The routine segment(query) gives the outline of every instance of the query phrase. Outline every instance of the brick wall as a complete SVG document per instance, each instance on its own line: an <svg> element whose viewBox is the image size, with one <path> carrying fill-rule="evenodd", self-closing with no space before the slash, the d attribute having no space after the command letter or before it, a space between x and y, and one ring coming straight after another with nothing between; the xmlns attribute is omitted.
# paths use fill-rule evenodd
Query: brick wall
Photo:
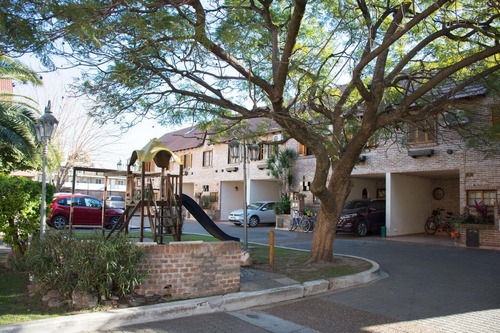
<svg viewBox="0 0 500 333"><path fill-rule="evenodd" d="M496 225L467 224L462 224L459 229L460 235L459 242L466 245L466 237L467 229L477 229L479 232L479 247L493 247L500 248L500 232Z"/></svg>
<svg viewBox="0 0 500 333"><path fill-rule="evenodd" d="M150 267L146 280L134 291L142 296L148 293L158 294L173 299L194 298L231 293L239 290L241 253L240 244L236 242L198 242L176 242L168 244L140 243L140 246L146 247L147 251L146 260L142 268Z"/></svg>

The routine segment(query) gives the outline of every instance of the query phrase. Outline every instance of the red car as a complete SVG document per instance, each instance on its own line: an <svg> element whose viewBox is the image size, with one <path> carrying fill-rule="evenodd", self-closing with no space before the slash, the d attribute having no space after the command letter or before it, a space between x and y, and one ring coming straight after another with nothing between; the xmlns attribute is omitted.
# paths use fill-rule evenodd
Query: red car
<svg viewBox="0 0 500 333"><path fill-rule="evenodd" d="M74 195L73 226L102 226L102 201L92 197L84 195ZM71 199L71 195L64 195L56 198L51 206L52 211L47 220L47 224L57 229L62 229L69 224ZM124 210L114 208L106 207L105 214L105 227L110 228L118 221L119 217L123 214Z"/></svg>

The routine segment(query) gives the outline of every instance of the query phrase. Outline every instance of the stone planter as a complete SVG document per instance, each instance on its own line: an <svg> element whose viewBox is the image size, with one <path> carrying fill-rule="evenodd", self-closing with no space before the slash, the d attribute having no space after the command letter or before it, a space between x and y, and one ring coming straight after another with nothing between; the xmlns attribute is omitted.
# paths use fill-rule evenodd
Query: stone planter
<svg viewBox="0 0 500 333"><path fill-rule="evenodd" d="M292 220L292 215L276 215L276 224L275 228L281 230L288 230L290 221Z"/></svg>

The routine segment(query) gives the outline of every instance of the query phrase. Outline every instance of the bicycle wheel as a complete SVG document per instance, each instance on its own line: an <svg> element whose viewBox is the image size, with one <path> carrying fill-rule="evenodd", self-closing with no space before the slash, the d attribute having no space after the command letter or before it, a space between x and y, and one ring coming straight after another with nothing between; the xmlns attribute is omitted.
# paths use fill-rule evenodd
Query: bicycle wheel
<svg viewBox="0 0 500 333"><path fill-rule="evenodd" d="M427 234L431 234L431 235L436 233L438 226L438 224L436 220L436 217L432 216L428 218L425 224L424 229Z"/></svg>
<svg viewBox="0 0 500 333"><path fill-rule="evenodd" d="M295 230L294 229L295 222L295 218L292 218L289 222L288 230L291 231Z"/></svg>
<svg viewBox="0 0 500 333"><path fill-rule="evenodd" d="M300 222L300 220L299 220L300 218L293 218L293 222L291 226L290 231L295 231Z"/></svg>
<svg viewBox="0 0 500 333"><path fill-rule="evenodd" d="M310 220L310 227L308 231L309 232L314 232L315 226L316 221L314 220Z"/></svg>
<svg viewBox="0 0 500 333"><path fill-rule="evenodd" d="M304 221L303 219L300 226L302 230L302 231L307 232L309 231L310 227L310 221L308 219L304 219Z"/></svg>

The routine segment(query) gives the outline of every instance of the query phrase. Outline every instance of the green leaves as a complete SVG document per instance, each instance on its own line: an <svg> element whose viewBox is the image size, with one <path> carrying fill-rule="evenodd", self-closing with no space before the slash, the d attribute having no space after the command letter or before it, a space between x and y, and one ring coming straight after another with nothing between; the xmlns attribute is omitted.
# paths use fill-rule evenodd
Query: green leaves
<svg viewBox="0 0 500 333"><path fill-rule="evenodd" d="M41 184L23 177L17 177L5 175L0 173L0 232L4 233L3 241L12 247L15 253L22 255L27 250L29 236L37 235L40 225ZM47 191L46 200L50 203L54 191L54 187L48 183L46 189Z"/></svg>

